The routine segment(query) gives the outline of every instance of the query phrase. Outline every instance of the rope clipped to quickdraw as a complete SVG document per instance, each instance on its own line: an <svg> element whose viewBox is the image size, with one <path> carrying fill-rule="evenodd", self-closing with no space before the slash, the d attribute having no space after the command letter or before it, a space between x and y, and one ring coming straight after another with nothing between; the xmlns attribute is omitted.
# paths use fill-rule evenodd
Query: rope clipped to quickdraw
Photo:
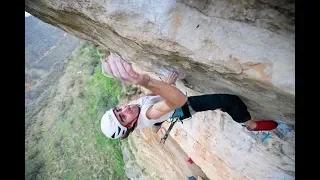
<svg viewBox="0 0 320 180"><path fill-rule="evenodd" d="M184 117L182 116L184 115L182 110L183 109L180 108L176 109L172 116L168 119L170 124L170 125L167 131L164 135L160 140L160 144L164 144L168 137L171 130L176 122L179 121L183 124L183 123L180 119L180 117Z"/></svg>

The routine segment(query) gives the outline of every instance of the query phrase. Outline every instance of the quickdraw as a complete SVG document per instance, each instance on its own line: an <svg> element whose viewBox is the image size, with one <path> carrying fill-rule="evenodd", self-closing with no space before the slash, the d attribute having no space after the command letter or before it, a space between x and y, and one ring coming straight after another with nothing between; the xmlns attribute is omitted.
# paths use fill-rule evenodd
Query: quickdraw
<svg viewBox="0 0 320 180"><path fill-rule="evenodd" d="M180 119L180 117L183 117L183 112L181 108L177 108L179 109L176 109L173 115L168 119L170 123L170 125L167 131L164 135L160 140L160 144L164 144L168 137L170 132L172 129L174 125L177 121L180 121L183 125L183 123Z"/></svg>

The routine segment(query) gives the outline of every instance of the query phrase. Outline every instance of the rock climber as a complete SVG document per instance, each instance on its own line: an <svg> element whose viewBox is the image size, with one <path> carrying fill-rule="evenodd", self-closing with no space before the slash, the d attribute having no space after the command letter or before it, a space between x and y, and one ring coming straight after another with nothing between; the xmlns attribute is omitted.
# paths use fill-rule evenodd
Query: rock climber
<svg viewBox="0 0 320 180"><path fill-rule="evenodd" d="M152 78L148 74L137 73L130 64L118 56L110 55L102 63L103 70L110 76L128 84L132 84L141 86L149 90L151 93L144 96L123 106L113 108L105 112L101 120L101 129L105 136L112 139L116 139L118 138L125 139L135 129L139 129L152 126L153 132L157 132L160 128L162 123L171 117L179 108L181 113L179 119L181 120L192 117L195 113L208 110L220 109L230 115L233 120L244 125L250 131L267 131L275 129L277 127L278 123L272 120L252 120L245 104L238 96L230 94L208 94L196 96L187 96L172 84L176 82L178 75L176 72L171 72L164 81L162 81Z"/></svg>

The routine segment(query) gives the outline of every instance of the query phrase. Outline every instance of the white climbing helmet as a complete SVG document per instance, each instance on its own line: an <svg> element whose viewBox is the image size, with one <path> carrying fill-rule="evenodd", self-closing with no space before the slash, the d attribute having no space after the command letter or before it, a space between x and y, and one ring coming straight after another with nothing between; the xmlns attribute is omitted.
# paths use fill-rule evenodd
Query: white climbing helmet
<svg viewBox="0 0 320 180"><path fill-rule="evenodd" d="M102 117L101 122L101 129L104 135L112 139L116 139L124 135L127 130L127 128L120 124L115 115L113 111L113 109L111 109L107 111L106 112Z"/></svg>

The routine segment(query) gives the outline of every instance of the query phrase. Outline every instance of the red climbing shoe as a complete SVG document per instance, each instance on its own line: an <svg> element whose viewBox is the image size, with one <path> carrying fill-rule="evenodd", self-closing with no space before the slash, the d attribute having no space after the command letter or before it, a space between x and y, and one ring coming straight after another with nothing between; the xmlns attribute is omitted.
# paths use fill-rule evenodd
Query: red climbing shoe
<svg viewBox="0 0 320 180"><path fill-rule="evenodd" d="M248 130L251 131L267 131L275 129L278 125L278 123L274 121L270 120L259 120L255 121L257 125L254 129L251 129L247 127Z"/></svg>

